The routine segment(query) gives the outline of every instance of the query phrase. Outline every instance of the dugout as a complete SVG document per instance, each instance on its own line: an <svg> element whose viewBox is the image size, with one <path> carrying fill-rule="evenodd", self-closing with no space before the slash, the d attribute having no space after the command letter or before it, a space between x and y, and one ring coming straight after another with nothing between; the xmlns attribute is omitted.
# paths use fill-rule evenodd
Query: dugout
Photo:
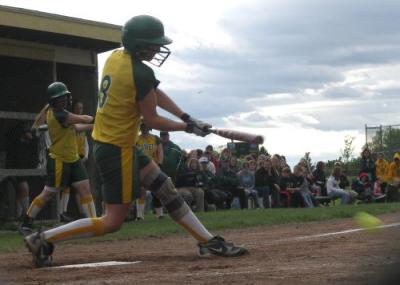
<svg viewBox="0 0 400 285"><path fill-rule="evenodd" d="M120 47L120 40L121 26L30 10L0 5L0 185L0 211L4 214L8 210L8 214L15 215L13 191L6 190L11 186L6 182L7 177L29 176L32 182L31 193L31 199L42 190L44 169L27 168L23 169L11 169L5 167L6 148L7 140L10 136L10 129L22 123L29 125L46 102L46 89L50 83L57 80L66 83L74 98L84 103L85 114L94 114L97 102L98 80L98 67L97 54ZM42 218L54 218L56 214L54 205L43 210ZM91 183L95 183L95 175L92 159L88 160L88 169Z"/></svg>

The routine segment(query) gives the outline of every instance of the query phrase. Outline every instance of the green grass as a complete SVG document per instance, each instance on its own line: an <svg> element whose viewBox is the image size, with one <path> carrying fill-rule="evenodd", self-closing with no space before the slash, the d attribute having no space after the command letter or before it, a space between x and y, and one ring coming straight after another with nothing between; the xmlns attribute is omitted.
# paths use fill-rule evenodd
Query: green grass
<svg viewBox="0 0 400 285"><path fill-rule="evenodd" d="M291 224L353 217L358 211L364 211L373 215L400 212L400 203L390 203L386 204L375 204L348 206L341 206L307 209L273 209L235 210L201 213L197 214L199 218L210 231L217 232L226 229L232 229L275 225L280 224ZM74 243L86 243L96 241L104 241L130 239L140 237L162 237L168 235L185 233L171 219L167 218L160 220L156 219L153 215L147 215L145 221L133 223L125 223L120 231L102 237L90 239L70 241ZM13 251L23 246L22 237L16 232L6 231L8 232L0 232L0 252L6 252ZM47 223L46 226L52 226Z"/></svg>

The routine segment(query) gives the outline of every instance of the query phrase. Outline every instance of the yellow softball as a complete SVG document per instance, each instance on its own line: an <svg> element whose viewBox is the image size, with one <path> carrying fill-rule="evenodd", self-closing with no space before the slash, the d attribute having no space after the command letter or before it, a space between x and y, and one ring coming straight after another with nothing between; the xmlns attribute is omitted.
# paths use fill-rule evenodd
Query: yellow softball
<svg viewBox="0 0 400 285"><path fill-rule="evenodd" d="M355 219L357 223L361 228L369 230L374 230L378 228L379 226L383 225L383 222L379 219L374 216L369 214L365 212L359 212L355 215Z"/></svg>

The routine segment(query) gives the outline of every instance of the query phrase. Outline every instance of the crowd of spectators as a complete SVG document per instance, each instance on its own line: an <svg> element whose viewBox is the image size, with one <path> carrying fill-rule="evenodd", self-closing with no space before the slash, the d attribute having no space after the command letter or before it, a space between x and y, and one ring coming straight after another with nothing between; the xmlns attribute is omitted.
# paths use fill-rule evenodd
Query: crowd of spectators
<svg viewBox="0 0 400 285"><path fill-rule="evenodd" d="M217 151L210 144L204 149L185 151L171 141L168 132L161 132L160 136L164 152L164 161L160 164L163 171L171 177L178 191L194 211L205 211L235 208L245 209L249 208L316 207L323 207L338 199L341 204L365 203L385 201L398 192L400 177L400 154L396 154L392 163L385 162L381 154L375 161L368 149L363 150L361 157L359 176L351 183L342 169L342 164L338 160L328 174L325 163L320 161L313 165L309 164L308 153L292 168L286 163L285 156L277 154L272 155L260 154L249 154L245 156L237 157L227 148Z"/></svg>
<svg viewBox="0 0 400 285"><path fill-rule="evenodd" d="M197 212L236 208L244 209L253 208L292 208L302 207L307 208L327 206L339 202L344 205L356 203L369 203L391 201L399 201L400 169L400 153L395 153L392 161L386 161L382 152L372 154L367 147L361 152L358 177L349 179L345 174L342 163L338 161L328 167L325 162L318 161L315 165L311 165L308 152L292 167L288 165L284 155L276 154L271 155L253 153L238 157L227 148L217 151L210 144L204 149L197 149L186 151L170 140L170 133L161 130L159 142L162 150L162 161L158 161L161 168L172 180L178 191L191 208ZM21 193L17 205L21 204L18 216L26 209L28 195L23 190L29 186L23 176L15 182ZM9 151L7 157L9 162L17 162L21 160L14 157L13 153L26 155L23 150L29 151L23 144L27 141L26 132L21 132L20 141L21 147L16 152ZM154 211L156 215L162 217L157 211L163 206L148 192L146 198L146 211ZM7 166L13 168L19 168L13 165ZM13 146L20 145L14 142Z"/></svg>

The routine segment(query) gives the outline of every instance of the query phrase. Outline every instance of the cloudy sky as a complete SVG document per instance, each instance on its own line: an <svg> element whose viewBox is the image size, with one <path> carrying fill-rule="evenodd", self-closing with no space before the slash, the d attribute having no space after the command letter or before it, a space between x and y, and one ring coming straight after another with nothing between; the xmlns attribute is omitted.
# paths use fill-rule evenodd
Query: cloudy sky
<svg viewBox="0 0 400 285"><path fill-rule="evenodd" d="M160 69L155 68L156 75L162 82L161 88L169 94L188 113L218 126L259 133L265 136L265 146L270 153L284 154L292 164L309 151L313 161L339 158L345 135L355 136L356 156L365 140L364 125L400 124L399 104L400 100L400 0L292 0L160 1L122 1L35 1L22 1L0 1L1 4L122 25L132 16L140 14L149 14L160 18L164 23L166 32L175 42L169 46L173 53ZM203 138L177 133L171 136L174 141L185 148L203 148L208 144L221 145L227 142L213 135ZM99 58L101 65L108 54L101 54Z"/></svg>

